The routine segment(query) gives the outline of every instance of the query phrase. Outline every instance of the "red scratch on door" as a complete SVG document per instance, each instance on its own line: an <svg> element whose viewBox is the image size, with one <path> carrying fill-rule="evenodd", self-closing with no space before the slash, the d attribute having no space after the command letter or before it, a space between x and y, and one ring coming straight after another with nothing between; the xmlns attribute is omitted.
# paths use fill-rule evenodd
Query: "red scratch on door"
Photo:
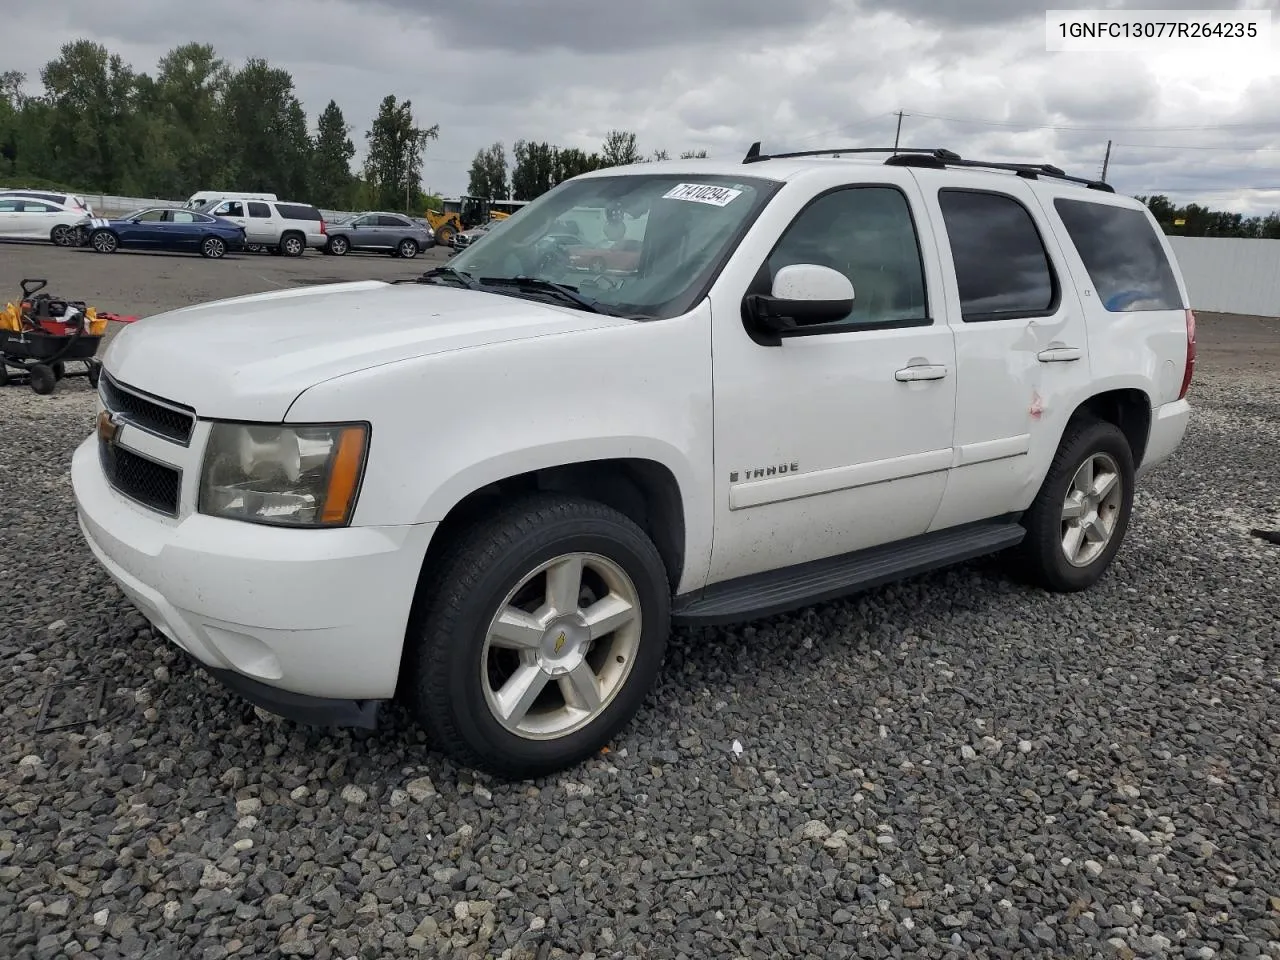
<svg viewBox="0 0 1280 960"><path fill-rule="evenodd" d="M1039 420L1043 413L1043 408L1042 399L1038 393L1033 391L1032 403L1029 409L1029 413L1034 420Z"/></svg>

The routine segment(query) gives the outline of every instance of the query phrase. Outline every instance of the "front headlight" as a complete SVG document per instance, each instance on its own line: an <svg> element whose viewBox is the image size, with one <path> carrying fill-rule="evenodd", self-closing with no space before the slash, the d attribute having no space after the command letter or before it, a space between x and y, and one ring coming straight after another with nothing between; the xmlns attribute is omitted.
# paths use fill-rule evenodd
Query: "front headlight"
<svg viewBox="0 0 1280 960"><path fill-rule="evenodd" d="M207 444L201 479L198 508L202 514L269 524L303 527L332 527L348 525L355 504L367 454L369 430L366 424L304 425L265 425L214 423Z"/></svg>

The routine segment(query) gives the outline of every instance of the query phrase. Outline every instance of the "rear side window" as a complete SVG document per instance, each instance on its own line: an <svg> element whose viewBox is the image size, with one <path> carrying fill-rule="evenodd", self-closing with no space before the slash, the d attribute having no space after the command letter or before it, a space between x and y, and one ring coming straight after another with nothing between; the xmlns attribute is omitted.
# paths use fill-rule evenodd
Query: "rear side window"
<svg viewBox="0 0 1280 960"><path fill-rule="evenodd" d="M282 218L293 220L303 220L320 221L322 218L318 209L309 205L279 203L275 206Z"/></svg>
<svg viewBox="0 0 1280 960"><path fill-rule="evenodd" d="M270 218L271 214L269 206L266 203L254 201L248 203L249 216L253 218Z"/></svg>
<svg viewBox="0 0 1280 960"><path fill-rule="evenodd" d="M1058 198L1053 203L1079 253L1103 306L1110 312L1133 311L1183 310L1183 304L1174 273L1157 235L1143 211L1087 201Z"/></svg>
<svg viewBox="0 0 1280 960"><path fill-rule="evenodd" d="M1021 203L1009 195L980 191L948 189L938 193L956 272L963 320L969 322L1045 316L1055 311L1059 299L1057 280L1033 217Z"/></svg>

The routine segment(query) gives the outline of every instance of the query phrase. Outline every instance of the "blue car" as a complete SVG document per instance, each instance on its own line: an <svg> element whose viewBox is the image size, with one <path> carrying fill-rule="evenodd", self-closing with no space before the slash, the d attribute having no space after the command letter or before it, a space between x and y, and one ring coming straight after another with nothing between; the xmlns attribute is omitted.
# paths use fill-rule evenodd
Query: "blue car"
<svg viewBox="0 0 1280 960"><path fill-rule="evenodd" d="M78 226L82 239L100 253L109 254L121 248L144 250L158 250L198 252L206 258L219 259L229 251L242 250L246 245L245 228L224 219L186 209L158 207L140 210L118 219L90 218Z"/></svg>

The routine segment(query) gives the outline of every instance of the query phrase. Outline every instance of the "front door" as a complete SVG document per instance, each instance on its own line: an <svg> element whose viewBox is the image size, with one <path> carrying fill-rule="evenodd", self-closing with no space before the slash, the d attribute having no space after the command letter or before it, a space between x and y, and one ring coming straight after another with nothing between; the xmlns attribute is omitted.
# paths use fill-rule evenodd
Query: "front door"
<svg viewBox="0 0 1280 960"><path fill-rule="evenodd" d="M850 552L925 533L941 501L951 463L956 384L953 336L943 314L936 261L921 256L932 245L915 180L902 169L877 169L875 183L850 183L846 166L836 164L795 219L773 225L767 212L737 256L713 296L715 531L708 583ZM759 344L744 330L740 304L744 293L768 293L779 268L796 262L828 266L849 276L856 296L848 317L784 339L776 346Z"/></svg>

